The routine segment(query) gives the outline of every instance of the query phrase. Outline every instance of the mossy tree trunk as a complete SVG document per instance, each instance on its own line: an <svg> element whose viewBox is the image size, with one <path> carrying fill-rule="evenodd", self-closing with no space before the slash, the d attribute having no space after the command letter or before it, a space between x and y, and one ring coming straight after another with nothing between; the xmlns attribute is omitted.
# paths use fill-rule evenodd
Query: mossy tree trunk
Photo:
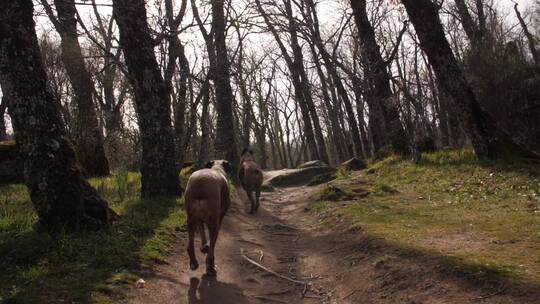
<svg viewBox="0 0 540 304"><path fill-rule="evenodd" d="M113 5L113 15L118 25L120 36L120 44L123 50L130 80L133 90L142 144L141 183L141 198L148 198L165 195L178 195L180 190L178 173L175 162L175 149L171 117L171 103L166 85L158 67L154 51L154 47L147 21L146 9L144 0L114 0Z"/></svg>
<svg viewBox="0 0 540 304"><path fill-rule="evenodd" d="M61 58L65 68L75 95L78 113L76 135L78 155L86 176L104 176L110 173L108 160L106 159L103 143L103 135L98 123L98 120L93 98L95 89L93 81L89 72L85 64L80 44L78 40L76 12L75 4L74 0L54 0L57 13L56 18L46 0L42 0L47 13L55 27L61 38Z"/></svg>
<svg viewBox="0 0 540 304"><path fill-rule="evenodd" d="M10 112L20 152L24 160L26 181L32 202L37 212L41 224L51 231L89 229L96 229L107 226L114 214L91 186L82 177L73 146L66 137L59 110L47 85L47 79L38 45L33 18L33 6L31 0L2 0L0 4L0 75L3 92L8 95Z"/></svg>

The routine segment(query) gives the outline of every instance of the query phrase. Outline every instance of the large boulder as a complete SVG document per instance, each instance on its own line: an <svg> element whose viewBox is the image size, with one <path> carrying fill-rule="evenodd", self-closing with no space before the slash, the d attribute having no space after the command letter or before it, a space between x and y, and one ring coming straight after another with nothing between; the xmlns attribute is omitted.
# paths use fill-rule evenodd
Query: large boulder
<svg viewBox="0 0 540 304"><path fill-rule="evenodd" d="M23 161L20 159L15 141L0 141L0 183L7 183L24 182L24 168Z"/></svg>
<svg viewBox="0 0 540 304"><path fill-rule="evenodd" d="M359 158L354 157L356 158L352 158L342 163L342 166L347 170L352 171L356 171L366 169L367 167L366 162Z"/></svg>
<svg viewBox="0 0 540 304"><path fill-rule="evenodd" d="M328 173L320 174L313 177L307 184L307 186L316 186L325 183L327 183L337 178L336 174L334 172L330 172Z"/></svg>
<svg viewBox="0 0 540 304"><path fill-rule="evenodd" d="M302 164L297 167L297 169L301 169L313 167L328 167L328 164L320 160L312 160L314 161L309 161Z"/></svg>
<svg viewBox="0 0 540 304"><path fill-rule="evenodd" d="M313 178L319 175L327 174L331 174L335 173L336 169L328 166L314 166L316 167L311 167L296 169L286 169L266 172L264 184L269 185L273 187L291 187L296 186L305 185L311 182Z"/></svg>

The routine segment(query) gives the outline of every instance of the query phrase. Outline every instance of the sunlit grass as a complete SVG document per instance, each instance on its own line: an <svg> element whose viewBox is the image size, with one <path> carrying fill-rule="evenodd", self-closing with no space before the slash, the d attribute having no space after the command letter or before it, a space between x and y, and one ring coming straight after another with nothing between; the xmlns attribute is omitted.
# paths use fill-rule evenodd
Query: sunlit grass
<svg viewBox="0 0 540 304"><path fill-rule="evenodd" d="M478 161L470 150L446 151L423 155L422 160L418 165L393 156L373 164L360 175L350 177L363 182L370 195L342 205L319 203L312 209L319 213L349 218L352 224L365 228L368 234L383 238L399 247L416 249L434 253L455 263L480 267L482 271L491 270L495 273L503 273L512 278L540 284L540 169L539 165L484 162Z"/></svg>
<svg viewBox="0 0 540 304"><path fill-rule="evenodd" d="M164 198L143 201L139 199L140 177L138 173L120 172L110 177L91 179L91 183L108 202L113 209L122 215L122 219L107 231L70 235L66 234L53 237L34 230L34 225L37 220L24 185L9 185L0 187L0 283L0 302L15 303L111 303L109 296L115 285L130 284L138 279L137 272L143 268L164 260L176 231L184 229L185 217L183 210L183 201L179 198Z"/></svg>

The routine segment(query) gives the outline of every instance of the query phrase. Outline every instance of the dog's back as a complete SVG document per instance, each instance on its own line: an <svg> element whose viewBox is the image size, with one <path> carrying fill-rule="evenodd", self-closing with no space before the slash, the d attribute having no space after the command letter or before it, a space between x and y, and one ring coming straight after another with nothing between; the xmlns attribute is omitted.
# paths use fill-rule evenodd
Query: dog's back
<svg viewBox="0 0 540 304"><path fill-rule="evenodd" d="M218 171L211 169L202 169L193 173L190 177L187 184L185 195L186 213L192 218L206 222L209 217L219 216L227 206L223 206L222 198L226 191L228 192L227 180L223 174Z"/></svg>
<svg viewBox="0 0 540 304"><path fill-rule="evenodd" d="M255 161L251 160L246 160L242 162L243 177L241 181L245 189L250 189L255 190L260 189L263 181L263 173L260 167Z"/></svg>

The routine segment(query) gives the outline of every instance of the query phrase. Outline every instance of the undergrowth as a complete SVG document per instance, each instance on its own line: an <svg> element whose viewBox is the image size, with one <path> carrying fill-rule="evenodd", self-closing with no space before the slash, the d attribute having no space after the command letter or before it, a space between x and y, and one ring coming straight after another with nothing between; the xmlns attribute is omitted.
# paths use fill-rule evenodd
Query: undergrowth
<svg viewBox="0 0 540 304"><path fill-rule="evenodd" d="M140 174L121 171L111 177L91 179L91 183L108 202L115 211L122 215L122 219L114 224L109 230L82 234L66 234L53 237L33 230L37 219L24 185L8 185L0 187L0 283L0 303L113 303L109 296L115 286L132 283L138 279L137 272L155 263L164 261L166 255L176 231L184 229L185 219L182 199L162 198L150 200L142 200L138 199L140 188Z"/></svg>

